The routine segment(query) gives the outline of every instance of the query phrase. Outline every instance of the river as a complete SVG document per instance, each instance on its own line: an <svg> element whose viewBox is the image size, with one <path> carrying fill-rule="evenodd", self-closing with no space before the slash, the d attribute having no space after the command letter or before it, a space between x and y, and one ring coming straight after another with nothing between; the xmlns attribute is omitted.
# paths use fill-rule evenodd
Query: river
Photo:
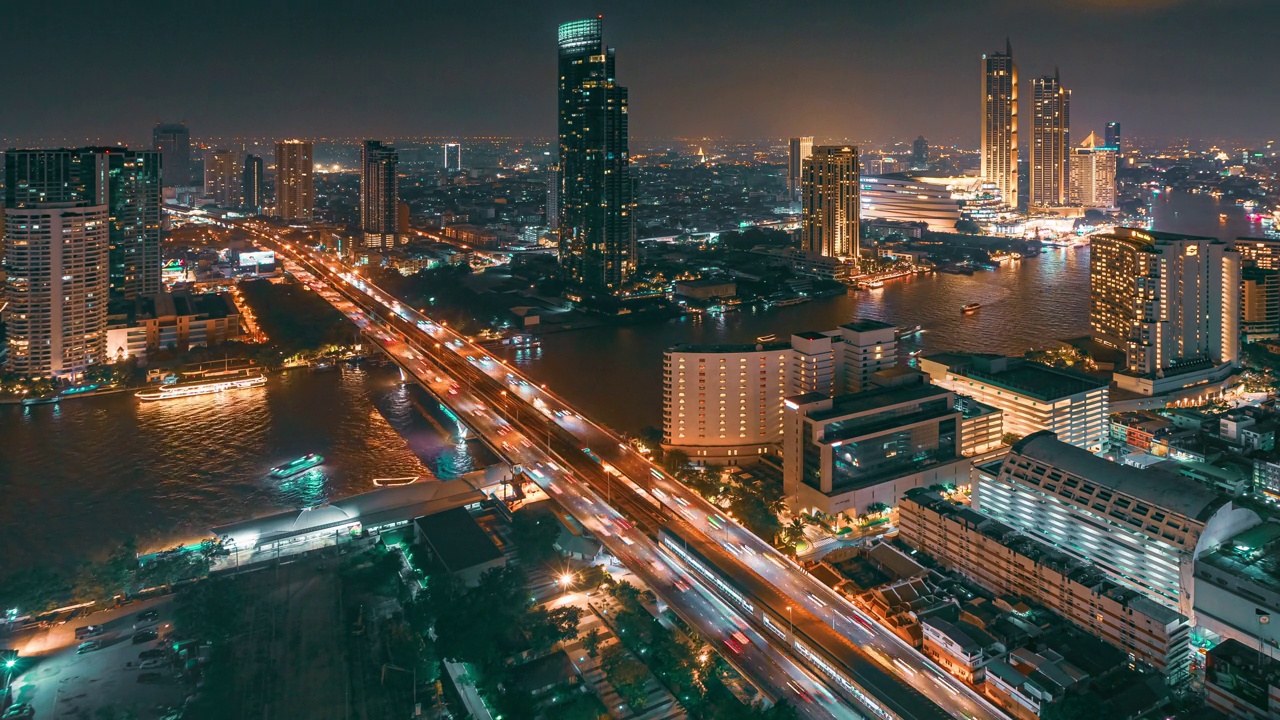
<svg viewBox="0 0 1280 720"><path fill-rule="evenodd" d="M227 396L143 404L126 394L68 401L59 406L0 408L0 573L44 562L68 567L124 538L135 537L146 550L205 536L211 526L294 507L312 505L372 488L371 478L427 474L450 477L493 461L483 449L457 442L457 425L419 389L400 386L394 370L373 368L324 373L290 372L274 376L265 388ZM1088 248L1057 250L972 276L938 275L889 282L884 288L774 310L633 326L609 327L546 335L541 348L512 356L525 372L554 388L591 415L625 432L661 424L662 351L677 343L753 342L757 336L834 328L857 317L870 317L901 325L921 324L926 330L916 341L926 350L959 349L1019 354L1028 348L1087 333ZM1232 238L1253 233L1240 210L1200 194L1156 197L1151 207L1156 229ZM309 452L324 454L323 476L312 482L277 482L266 477L270 467ZM961 317L959 306L976 301L984 305L979 313ZM1219 223L1218 212L1228 213L1228 223Z"/></svg>

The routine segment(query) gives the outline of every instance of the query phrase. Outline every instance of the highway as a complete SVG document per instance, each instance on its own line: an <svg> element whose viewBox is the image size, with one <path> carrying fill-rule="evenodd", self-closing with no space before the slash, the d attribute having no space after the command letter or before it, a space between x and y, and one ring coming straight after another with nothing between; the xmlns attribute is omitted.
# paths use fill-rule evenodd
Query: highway
<svg viewBox="0 0 1280 720"><path fill-rule="evenodd" d="M835 659L853 680L884 706L871 710L901 718L959 717L1005 717L998 709L783 556L632 449L615 434L575 412L569 404L544 387L538 387L461 336L400 303L331 257L279 242L268 234L253 228L253 233L283 256L306 266L319 280L395 331L382 331L393 355L398 350L429 373L428 363L438 363L444 373L425 376L426 383L441 397L462 392L454 378L460 379L485 407L476 408L482 416L491 410L524 429L525 451L532 451L534 442L605 499L605 518L618 507L652 533L673 522L683 526L682 537L698 536L722 548L713 560L725 576L750 582L773 613L800 616L805 632L828 660ZM515 444L499 441L503 450L520 460ZM595 532L603 523L583 523Z"/></svg>

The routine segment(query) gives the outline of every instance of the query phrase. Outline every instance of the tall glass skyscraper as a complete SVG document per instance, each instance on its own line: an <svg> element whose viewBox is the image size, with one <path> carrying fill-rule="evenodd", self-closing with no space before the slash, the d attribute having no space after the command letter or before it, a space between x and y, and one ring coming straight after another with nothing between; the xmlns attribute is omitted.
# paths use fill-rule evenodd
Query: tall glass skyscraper
<svg viewBox="0 0 1280 720"><path fill-rule="evenodd" d="M183 123L168 123L166 124L157 124L153 130L153 149L161 153L164 187L189 186L192 179L190 149L190 136L188 128Z"/></svg>
<svg viewBox="0 0 1280 720"><path fill-rule="evenodd" d="M370 140L364 143L362 154L361 200L361 218L364 247L370 249L390 249L399 244L398 219L398 157L395 148L379 141Z"/></svg>
<svg viewBox="0 0 1280 720"><path fill-rule="evenodd" d="M1033 78L1032 137L1029 168L1030 172L1030 187L1029 202L1031 206L1046 207L1061 206L1067 204L1069 191L1069 152L1070 106L1071 92L1062 86L1059 75L1055 70L1055 75Z"/></svg>
<svg viewBox="0 0 1280 720"><path fill-rule="evenodd" d="M256 214L262 212L263 200L262 188L263 184L263 161L260 155L250 154L245 157L243 176L243 205L246 210Z"/></svg>
<svg viewBox="0 0 1280 720"><path fill-rule="evenodd" d="M558 129L561 178L559 239L562 276L572 286L588 294L619 294L633 273L636 262L633 179L629 167L627 111L627 89L615 81L615 49L604 46L600 18L563 23L558 32L559 58Z"/></svg>
<svg viewBox="0 0 1280 720"><path fill-rule="evenodd" d="M1005 53L983 54L982 99L981 174L986 181L995 185L1006 205L1014 206L1018 205L1018 91L1017 68L1012 56L1011 44L1007 42Z"/></svg>

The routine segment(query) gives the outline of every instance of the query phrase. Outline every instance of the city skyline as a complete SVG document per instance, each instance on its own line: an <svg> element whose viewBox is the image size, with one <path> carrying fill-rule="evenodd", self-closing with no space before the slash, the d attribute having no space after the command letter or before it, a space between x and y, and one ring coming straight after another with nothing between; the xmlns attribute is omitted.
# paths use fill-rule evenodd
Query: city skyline
<svg viewBox="0 0 1280 720"><path fill-rule="evenodd" d="M240 81L268 57L253 48L253 36L266 33L279 11L269 7L231 19L248 34L250 49L199 84L173 80L167 63L124 72L109 87L96 85L38 47L22 48L42 33L24 33L15 46L17 88L37 100L21 109L0 110L7 141L92 135L137 144L157 120L184 119L199 136L262 135L329 137L437 134L552 136L553 83L541 41L558 23L604 10L614 45L628 48L628 83L635 97L633 136L656 137L706 134L731 137L784 137L801 133L821 137L939 137L976 145L976 131L961 113L938 110L967 107L977 84L965 67L1009 36L1018 47L1021 73L1028 79L1062 67L1072 77L1078 127L1098 128L1120 118L1132 137L1212 136L1264 138L1277 101L1255 90L1256 79L1280 72L1280 63L1254 43L1213 44L1204 38L1225 37L1244 16L1262 26L1280 10L1249 0L1230 1L1232 13L1181 2L1048 4L1026 9L993 0L987 8L928 8L912 13L859 5L813 7L831 19L817 36L778 32L781 9L752 8L727 14L718 2L654 13L622 7L585 9L576 2L484 14L485 46L497 49L475 62L464 50L475 41L474 33L446 33L429 46L391 41L360 55L314 38L341 34L349 11L336 8L297 18L279 49L300 72L301 96L284 105L272 101L270 85L259 89ZM159 29L146 57L179 55L216 27L174 20ZM456 8L444 13L412 9L392 32L406 33L429 22L464 28L479 9ZM144 5L108 14L86 5L83 26L106 28L155 22ZM743 39L730 48L706 43L703 28L713 26ZM914 50L898 58L887 73L875 62L909 36ZM52 20L31 8L16 9L15 23L38 28ZM73 111L68 104L86 99L97 106L95 114ZM191 59L186 66L194 76L204 76L204 59ZM49 61L39 74L22 72L26 62ZM753 63L760 55L792 58L788 63ZM833 95L825 89L834 83L857 91ZM851 27L860 27L856 44L842 40ZM83 39L89 52L99 42L94 34ZM690 75L688 66L703 66L711 72ZM379 82L362 82L376 66ZM54 93L53 87L70 87L84 92ZM1190 89L1197 93L1194 104L1183 100Z"/></svg>

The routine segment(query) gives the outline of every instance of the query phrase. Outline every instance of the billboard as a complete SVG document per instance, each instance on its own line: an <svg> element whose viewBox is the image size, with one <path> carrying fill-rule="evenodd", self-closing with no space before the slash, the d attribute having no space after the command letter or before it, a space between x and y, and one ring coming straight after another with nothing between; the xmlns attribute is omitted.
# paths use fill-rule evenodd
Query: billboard
<svg viewBox="0 0 1280 720"><path fill-rule="evenodd" d="M247 271L260 272L264 271L269 272L274 270L276 262L274 251L245 251L238 254L238 265L242 271Z"/></svg>

